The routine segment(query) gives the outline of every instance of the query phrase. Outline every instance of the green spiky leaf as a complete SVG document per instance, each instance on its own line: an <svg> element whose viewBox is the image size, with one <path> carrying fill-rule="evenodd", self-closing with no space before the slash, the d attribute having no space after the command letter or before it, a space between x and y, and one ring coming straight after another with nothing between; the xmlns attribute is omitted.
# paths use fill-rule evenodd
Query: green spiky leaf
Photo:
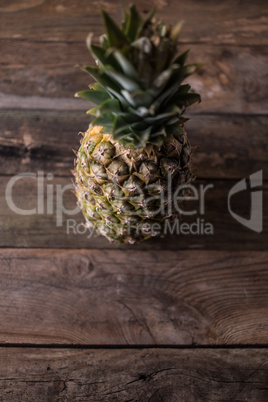
<svg viewBox="0 0 268 402"><path fill-rule="evenodd" d="M122 72L126 77L130 77L131 79L138 80L138 76L137 72L131 63L120 51L116 50L114 50L113 53L114 58L116 59L121 68Z"/></svg>
<svg viewBox="0 0 268 402"><path fill-rule="evenodd" d="M144 120L146 123L151 124L153 123L158 124L170 119L170 118L180 114L181 113L181 109L175 106L173 106L172 111L165 113L155 115L157 116L151 117L146 117Z"/></svg>
<svg viewBox="0 0 268 402"><path fill-rule="evenodd" d="M129 42L127 38L123 32L109 15L109 14L102 10L102 15L104 23L106 29L106 33L109 46L121 49L126 46L128 46Z"/></svg>
<svg viewBox="0 0 268 402"><path fill-rule="evenodd" d="M173 60L173 64L177 64L181 66L182 67L183 67L188 57L189 51L189 49L187 50L183 53L178 56Z"/></svg>
<svg viewBox="0 0 268 402"><path fill-rule="evenodd" d="M126 35L130 41L134 41L136 39L142 20L137 10L135 5L131 5L130 8L130 13L126 23L125 32Z"/></svg>
<svg viewBox="0 0 268 402"><path fill-rule="evenodd" d="M80 97L84 99L88 100L98 105L99 105L104 102L108 99L110 98L109 94L106 92L95 90L91 89L93 90L88 90L80 91L75 94L76 97Z"/></svg>
<svg viewBox="0 0 268 402"><path fill-rule="evenodd" d="M152 95L145 91L140 90L133 92L129 92L125 90L122 90L121 93L132 107L137 108L142 107L140 106L148 107L152 104L153 100L154 99Z"/></svg>
<svg viewBox="0 0 268 402"><path fill-rule="evenodd" d="M182 22L173 27L166 25L162 22L156 22L153 18L155 9L144 19L133 4L128 12L124 12L124 20L120 28L105 11L102 12L106 33L101 37L99 46L91 43L92 34L88 37L87 44L93 56L97 62L97 67L87 66L83 67L97 82L91 86L91 90L79 91L76 95L99 105L88 112L94 115L93 125L102 125L105 132L110 133L123 144L136 147L144 146L148 143L160 145L164 137L174 129L186 121L182 116L185 108L200 101L200 95L190 91L190 85L182 84L183 80L203 65L199 64L185 64L189 51L176 55L176 47L182 24Z"/></svg>
<svg viewBox="0 0 268 402"><path fill-rule="evenodd" d="M183 84L185 85L181 85L178 90L178 93L186 93L190 90L191 86L188 84Z"/></svg>
<svg viewBox="0 0 268 402"><path fill-rule="evenodd" d="M106 69L106 75L107 75L113 79L121 89L124 89L128 91L135 91L140 90L140 85L139 87L138 83L122 74L118 72L112 70Z"/></svg>
<svg viewBox="0 0 268 402"><path fill-rule="evenodd" d="M183 106L187 107L195 103L199 103L201 102L201 98L199 94L195 93L177 93L171 100L171 102L173 102L176 104L185 105Z"/></svg>
<svg viewBox="0 0 268 402"><path fill-rule="evenodd" d="M93 120L92 124L95 125L109 127L113 127L114 123L114 118L112 114L113 113L106 113L102 115Z"/></svg>
<svg viewBox="0 0 268 402"><path fill-rule="evenodd" d="M183 22L182 21L180 22L173 27L171 33L171 37L173 41L174 44L176 44L180 33L183 25Z"/></svg>
<svg viewBox="0 0 268 402"><path fill-rule="evenodd" d="M106 90L110 88L115 91L118 92L120 92L121 88L118 84L107 75L105 71L103 71L97 67L88 66L84 66L82 69L87 72L98 82L104 87L106 88Z"/></svg>
<svg viewBox="0 0 268 402"><path fill-rule="evenodd" d="M122 112L122 110L120 106L120 102L116 99L109 99L105 101L98 107L98 108L101 114L106 113L114 113L118 114Z"/></svg>
<svg viewBox="0 0 268 402"><path fill-rule="evenodd" d="M111 62L109 57L107 57L107 50L103 49L103 48L92 44L90 48L93 56L99 61L102 67L103 67L110 63Z"/></svg>

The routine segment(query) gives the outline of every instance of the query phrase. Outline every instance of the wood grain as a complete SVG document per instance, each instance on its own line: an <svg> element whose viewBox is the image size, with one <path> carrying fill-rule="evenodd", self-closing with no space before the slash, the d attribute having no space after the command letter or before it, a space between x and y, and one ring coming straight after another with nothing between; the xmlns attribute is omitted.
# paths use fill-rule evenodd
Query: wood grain
<svg viewBox="0 0 268 402"><path fill-rule="evenodd" d="M268 379L267 351L263 349L219 350L178 350L162 349L153 351L149 349L137 350L89 350L29 349L25 348L7 349L1 348L0 353L1 358L0 373L0 397L5 401L21 401L21 396L28 401L99 401L106 402L115 401L164 402L241 401L250 402L254 401L266 402L268 397L267 379Z"/></svg>
<svg viewBox="0 0 268 402"><path fill-rule="evenodd" d="M135 4L144 15L155 5L158 9L158 16L168 22L174 24L181 20L185 21L182 38L185 42L203 42L232 44L267 44L267 28L268 14L267 3L263 0L257 0L253 2L247 1L243 7L238 0L226 0L220 3L214 3L212 8L209 0L202 1L194 0L179 3L175 0L136 0ZM100 6L110 12L117 21L121 22L121 6L128 8L129 0L115 1L93 0L95 1L80 0L79 3L72 0L63 0L59 3L52 0L24 0L23 2L9 1L3 0L0 6L1 29L0 38L19 38L46 41L83 41L89 30L94 30L98 36L103 33L102 22L99 10Z"/></svg>
<svg viewBox="0 0 268 402"><path fill-rule="evenodd" d="M81 214L62 215L62 225L57 226L56 193L71 182L69 170L73 164L72 148L78 148L78 132L86 129L89 121L84 112L91 107L90 103L73 97L76 91L87 87L91 79L74 65L93 63L85 46L85 38L91 30L96 42L103 29L99 8L108 10L118 22L121 18L121 6L127 7L130 1L74 0L1 0L0 5L0 315L0 401L119 401L156 402L251 401L266 402L268 398L268 299L268 239L267 182L264 183L264 231L259 234L244 227L233 219L227 209L228 192L234 183L261 169L266 180L268 171L267 113L268 7L265 0L248 1L230 0L218 2L191 0L182 3L172 0L138 0L134 2L145 16L153 5L158 6L158 16L173 24L184 19L180 50L191 49L189 62L204 61L205 67L189 80L193 89L201 93L203 103L190 109L191 119L186 126L193 145L197 146L195 162L197 176L204 179L196 182L196 186L213 184L214 188L206 193L205 214L197 217L213 224L214 235L170 235L133 246L121 246L110 244L103 238L84 233ZM21 215L11 211L9 197L5 195L8 182L19 172L38 172L45 181L40 193L38 214ZM19 208L29 209L37 207L37 179L29 177L15 182L12 199ZM244 192L232 199L232 210L249 219L250 194ZM68 189L62 199L66 209L75 208L75 199ZM67 233L68 219L73 219L74 227ZM199 209L198 203L191 202L188 208ZM50 189L53 203L47 204Z"/></svg>
<svg viewBox="0 0 268 402"><path fill-rule="evenodd" d="M102 236L94 236L91 230L83 228L80 223L85 221L78 210L74 211L76 204L76 198L71 192L71 187L64 188L71 185L70 178L63 178L55 177L51 180L44 176L44 182L40 184L40 189L44 189L44 196L40 196L43 201L38 210L38 189L37 172L33 172L34 177L19 178L12 187L12 194L6 196L6 191L8 184L13 178L9 176L0 178L0 247L45 247L97 248L148 249L168 249L175 250L190 249L235 250L267 250L268 220L267 205L264 201L263 232L257 233L243 226L230 215L227 205L228 193L236 181L228 181L215 180L194 182L198 193L198 199L194 201L188 201L185 205L185 211L197 211L191 216L183 216L183 222L190 226L184 231L180 231L180 226L167 226L167 234L164 238L158 237L140 244L132 245L123 245L110 243ZM232 211L244 217L249 219L250 203L250 191L234 195L231 201ZM204 214L200 208L201 193L203 188L208 185L214 186L205 192L204 203ZM206 223L213 225L213 232L208 234L201 228L203 219L203 228ZM267 198L268 188L266 183L263 187L265 201ZM191 229L191 225L199 219L199 224ZM51 200L50 205L51 211L47 207L47 198ZM48 197L48 186L51 186L51 196ZM29 210L37 209L24 215L24 210ZM24 209L18 213L13 207ZM71 212L65 213L61 206ZM42 170L39 177L42 181Z"/></svg>
<svg viewBox="0 0 268 402"><path fill-rule="evenodd" d="M87 130L90 119L84 112L66 110L62 111L10 110L12 111L0 111L0 154L1 174L12 175L22 172L35 172L39 170L56 175L70 177L70 171L73 167L74 155L71 149L78 149L80 138L78 132ZM194 164L197 177L208 178L224 178L224 179L245 177L258 170L263 169L264 174L268 174L268 145L267 136L268 116L262 116L192 115L186 126L192 145L197 147L194 153Z"/></svg>
<svg viewBox="0 0 268 402"><path fill-rule="evenodd" d="M94 64L84 42L79 43L71 42L44 42L46 43L12 40L0 40L0 46L5 57L0 66L0 108L6 108L79 109L90 108L89 102L75 99L74 95L78 90L85 89L92 81L91 77L79 69L76 65ZM267 46L260 45L252 47L245 46L241 47L222 45L192 44L180 46L180 51L184 51L190 47L190 53L189 62L202 62L206 65L198 72L187 80L191 84L193 89L202 95L202 103L191 108L193 111L209 113L266 113L268 107L266 70L268 58Z"/></svg>
<svg viewBox="0 0 268 402"><path fill-rule="evenodd" d="M128 252L117 250L17 250L7 249L0 252L0 305L1 323L0 344L63 344L86 345L212 345L267 344L268 322L268 252L221 252L187 251L181 252L128 250Z"/></svg>

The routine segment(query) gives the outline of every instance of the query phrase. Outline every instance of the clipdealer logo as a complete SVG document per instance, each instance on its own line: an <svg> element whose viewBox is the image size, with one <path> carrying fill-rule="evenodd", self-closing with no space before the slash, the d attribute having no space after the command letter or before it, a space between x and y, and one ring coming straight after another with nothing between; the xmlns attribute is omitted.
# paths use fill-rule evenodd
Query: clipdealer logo
<svg viewBox="0 0 268 402"><path fill-rule="evenodd" d="M258 233L261 233L263 229L263 191L255 188L262 186L263 182L263 174L262 169L250 175L249 177L251 200L250 214L250 218L248 219L245 218L232 211L231 206L231 197L236 194L242 191L247 190L247 183L245 178L241 180L233 186L229 192L228 197L228 209L232 217L244 226Z"/></svg>
<svg viewBox="0 0 268 402"><path fill-rule="evenodd" d="M21 173L12 177L7 184L5 192L5 199L10 210L17 214L26 216L38 214L39 215L56 215L56 226L63 226L63 215L74 216L80 212L80 208L76 205L72 210L65 207L63 199L65 193L68 193L75 188L72 183L63 186L59 184L48 184L55 178L51 172L45 175L43 171L39 171L36 173L29 172ZM37 198L36 207L29 209L22 208L16 205L13 193L15 186L19 180L25 179L26 177L36 181L37 193ZM45 181L49 183L45 185Z"/></svg>
<svg viewBox="0 0 268 402"><path fill-rule="evenodd" d="M57 226L62 226L64 222L62 216L67 215L72 217L80 212L80 208L76 205L69 209L64 205L63 199L65 192L69 192L74 189L74 185L70 183L64 186L50 183L55 176L51 173L45 174L41 171L34 173L21 173L11 178L7 184L5 194L7 204L12 211L20 215L29 215L40 214L55 215ZM167 219L165 223L165 231L171 234L175 233L180 234L197 234L202 235L207 234L214 235L214 229L213 224L205 221L205 202L206 204L205 194L214 188L213 184L194 186L191 184L179 186L174 193L170 182L169 194L170 200L168 207L173 203L173 208L182 215L194 215L198 217L195 223L180 222L179 218L172 223ZM247 219L232 210L232 196L248 189L247 182L245 178L236 183L229 191L227 199L227 204L229 213L234 219L245 227L260 234L263 229L263 192L260 188L263 183L263 172L260 170L249 176L249 184L251 204L250 205L250 218ZM13 195L13 191L17 182L24 178L30 178L37 181L37 203L35 208L29 209L22 208L16 205ZM93 234L93 229L89 223L79 223L74 219L67 219L67 233L73 232L80 234L84 234L90 230ZM182 210L179 203L184 200L191 200L195 202L195 209L189 210ZM163 198L161 203L161 208L166 208L165 198ZM190 191L190 195L180 194L186 189ZM137 230L148 230L143 227L137 227ZM153 227L157 234L160 229ZM160 208L158 212L162 212Z"/></svg>

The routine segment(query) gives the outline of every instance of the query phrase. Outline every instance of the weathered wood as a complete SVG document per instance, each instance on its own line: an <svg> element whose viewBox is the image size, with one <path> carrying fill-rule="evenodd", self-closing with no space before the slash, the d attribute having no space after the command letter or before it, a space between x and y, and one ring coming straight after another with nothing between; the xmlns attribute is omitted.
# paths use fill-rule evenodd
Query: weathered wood
<svg viewBox="0 0 268 402"><path fill-rule="evenodd" d="M85 112L71 111L0 111L0 155L1 173L14 175L20 172L34 172L38 170L42 170L46 173L51 173L70 177L70 169L73 169L75 156L73 150L78 150L81 138L78 131L85 131L91 120Z"/></svg>
<svg viewBox="0 0 268 402"><path fill-rule="evenodd" d="M5 56L0 69L0 108L83 109L90 108L90 102L74 99L74 93L85 88L92 82L92 78L81 71L75 65L94 64L84 42L79 43L67 42L47 42L43 43L11 40L2 40L0 46ZM206 65L188 80L194 90L198 91L202 96L202 104L190 108L194 111L209 113L267 113L268 106L266 70L268 57L267 46L242 47L222 45L218 46L199 44L181 45L181 51L191 48L189 62L202 62Z"/></svg>
<svg viewBox="0 0 268 402"><path fill-rule="evenodd" d="M71 149L78 149L80 138L77 134L79 130L83 131L87 129L90 119L84 112L72 111L25 111L0 111L0 154L1 174L12 175L22 172L34 172L38 170L57 175L70 177L70 171L73 167L74 155ZM263 169L264 173L268 172L268 145L267 136L268 116L235 116L193 115L186 126L192 145L197 147L194 153L194 164L197 176L204 178L238 178L245 177L257 170Z"/></svg>
<svg viewBox="0 0 268 402"><path fill-rule="evenodd" d="M186 251L182 252L129 250L128 252L117 250L38 250L34 249L24 250L7 249L0 252L0 306L1 324L0 343L100 345L210 345L267 344L268 322L268 252L222 252Z"/></svg>
<svg viewBox="0 0 268 402"><path fill-rule="evenodd" d="M129 1L82 1L24 0L19 2L3 0L0 5L0 109L0 143L0 310L1 322L0 347L0 401L112 401L261 401L268 401L268 349L254 349L251 345L267 345L268 321L268 253L255 250L267 250L268 211L264 201L264 231L259 234L244 227L232 218L227 208L228 192L237 181L259 170L267 175L267 78L268 8L265 0L258 0L241 7L241 1L228 0L214 5L208 0L179 3L174 0L136 1L137 6L146 14L153 4L157 4L162 19L173 24L182 19L185 23L181 38L181 51L191 48L189 61L200 61L206 63L205 67L189 80L193 89L201 93L203 102L189 110L195 115L187 125L192 144L198 146L195 156L196 173L207 180L197 182L195 186L214 184L205 196L205 214L183 219L190 224L198 218L214 225L214 235L170 235L133 246L110 245L103 237L91 237L79 223L83 221L81 214L63 214L60 227L60 208L56 213L56 192L61 199L61 189L70 183L69 171L73 163L72 148L78 148L78 131L86 129L89 121L84 111L92 105L72 95L90 83L91 79L74 65L93 63L84 43L88 32L93 31L95 42L103 30L99 6L111 11L116 20L120 21L120 5L127 6ZM24 216L11 211L11 198L5 196L6 187L12 176L20 172L30 172L34 175L38 170L40 179L38 213ZM29 177L15 182L12 199L17 207L28 209L37 207L37 179ZM250 191L233 197L232 206L234 211L249 218ZM70 209L75 207L75 199L68 190L64 196L64 206ZM128 345L154 348L142 349L123 349ZM199 210L199 202L191 202L189 208ZM68 345L87 347L92 349L68 348ZM6 249L2 247L23 247L27 249ZM27 344L46 348L25 348ZM266 183L263 187L265 198L268 188ZM195 346L177 350L176 346ZM101 349L111 345L117 349ZM193 251L194 247L209 250ZM50 194L53 203L47 203ZM204 345L216 348L199 348ZM186 249L190 251L167 251Z"/></svg>
<svg viewBox="0 0 268 402"><path fill-rule="evenodd" d="M266 402L268 397L267 379L268 380L267 350L263 349L219 350L172 350L168 349L152 350L148 349L138 350L85 350L37 349L18 348L6 349L1 348L0 353L1 358L0 371L0 398L5 401L19 401L23 400L32 401L97 401L108 402L112 401L169 402L188 401L186 402L221 401Z"/></svg>
<svg viewBox="0 0 268 402"><path fill-rule="evenodd" d="M141 0L136 0L135 3L140 11L146 13L155 5L158 9L158 16L168 22L175 24L182 19L184 23L182 39L187 42L202 42L234 44L267 44L267 29L268 15L267 2L263 0L257 0L253 2L248 2L242 6L238 0L227 0L213 4L208 0L203 1L193 0L179 3L175 0L150 0L145 2ZM0 9L1 25L0 38L13 38L30 39L44 41L58 41L63 40L82 41L91 29L99 36L103 31L102 20L99 11L100 6L110 12L117 21L121 22L121 6L127 8L129 4L128 0L117 1L113 0L106 1L100 0L93 1L81 0L77 2L70 0L63 0L60 4L51 0L25 0L21 2L1 2Z"/></svg>
<svg viewBox="0 0 268 402"><path fill-rule="evenodd" d="M268 213L266 204L264 202L263 233L257 233L245 227L234 219L228 211L228 192L236 182L215 180L195 182L198 200L188 201L185 205L188 211L197 211L191 216L184 216L182 221L186 223L187 228L181 228L181 224L167 225L166 230L167 236L155 238L137 245L117 245L111 244L102 236L93 236L91 229L86 229L79 224L85 221L79 211L67 213L61 212L63 207L71 211L75 209L76 199L68 187L64 193L65 186L71 185L71 178L63 178L55 177L52 181L50 176L45 176L42 185L42 170L39 175L40 191L40 199L44 201L39 204L39 209L25 214L23 211L38 208L38 189L37 172L32 173L34 177L19 178L13 185L11 195L6 194L7 185L13 177L0 177L0 247L50 247L55 248L59 247L82 248L109 248L160 249L190 249L195 248L221 250L242 250L246 248L252 250L267 250L267 243ZM250 204L250 191L233 196L231 202L232 211L244 217L249 218ZM268 189L267 184L263 186L265 199ZM211 185L202 197L203 189L206 185ZM204 199L204 214L201 210L202 199ZM207 231L203 229L211 225L213 229ZM22 209L18 214L14 207ZM47 198L51 201L47 209ZM52 194L48 196L50 189ZM41 194L43 188L44 195Z"/></svg>

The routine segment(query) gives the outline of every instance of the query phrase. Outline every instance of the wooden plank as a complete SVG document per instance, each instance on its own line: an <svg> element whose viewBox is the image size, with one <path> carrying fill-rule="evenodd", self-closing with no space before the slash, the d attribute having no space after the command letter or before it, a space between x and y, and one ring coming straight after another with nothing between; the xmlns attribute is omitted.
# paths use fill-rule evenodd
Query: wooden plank
<svg viewBox="0 0 268 402"><path fill-rule="evenodd" d="M267 44L267 29L268 15L267 2L263 0L257 0L253 2L247 2L243 8L238 0L226 0L220 3L215 3L211 8L211 2L207 0L201 2L197 0L190 0L186 2L149 0L149 1L136 0L135 3L140 11L146 15L151 8L156 5L158 9L158 16L165 21L174 24L181 20L185 21L182 38L187 42L202 42L236 44ZM101 17L99 11L99 6L110 12L119 23L121 18L121 6L128 8L129 0L115 1L94 1L80 0L79 3L72 0L64 0L59 4L51 0L25 0L21 2L1 2L0 9L1 27L0 38L16 38L48 41L58 41L63 40L82 41L91 29L99 36L103 31Z"/></svg>
<svg viewBox="0 0 268 402"><path fill-rule="evenodd" d="M190 251L184 252L131 250L127 252L119 250L67 250L7 249L0 252L0 305L1 323L0 344L37 344L112 345L208 345L267 344L268 324L268 252L236 252Z"/></svg>
<svg viewBox="0 0 268 402"><path fill-rule="evenodd" d="M77 109L90 108L90 102L74 99L74 93L87 87L92 81L91 77L80 70L75 65L94 64L84 42L79 43L67 42L48 42L44 43L12 40L2 40L0 46L5 56L5 60L0 67L0 108L6 108ZM218 46L207 44L181 45L181 51L191 48L189 62L202 62L206 65L188 80L194 90L198 91L202 96L202 103L191 108L192 112L205 113L243 113L266 114L268 109L266 69L268 58L267 46L246 46L242 47L222 45Z"/></svg>
<svg viewBox="0 0 268 402"><path fill-rule="evenodd" d="M0 396L5 401L20 401L23 394L24 400L31 401L100 401L104 402L113 401L129 401L170 402L185 401L189 402L198 401L249 401L266 402L268 397L267 378L268 367L267 363L268 353L266 349L216 350L172 350L168 349L152 350L148 349L138 350L74 350L14 348L10 349L0 348L1 363Z"/></svg>
<svg viewBox="0 0 268 402"><path fill-rule="evenodd" d="M76 206L76 200L70 189L71 179L55 177L51 181L51 176L43 176L40 170L39 177L35 171L32 177L23 177L12 183L13 177L0 177L0 247L48 247L93 248L152 249L150 248L178 250L195 248L202 249L225 250L266 250L268 240L267 236L268 220L267 204L264 203L263 220L263 231L258 233L244 226L233 218L228 210L228 194L231 188L235 185L237 181L223 181L219 180L201 181L196 181L195 186L198 199L186 202L187 211L194 211L191 216L183 216L183 221L165 225L167 235L163 238L159 237L136 245L123 245L110 243L102 236L95 237L91 230L80 225L84 220L78 209L74 210ZM232 197L231 206L233 212L249 220L250 208L250 192L243 191ZM264 199L267 197L268 185L263 185ZM5 194L9 185L12 194ZM39 187L40 201L38 205L38 182ZM211 186L204 190L205 186ZM204 206L204 212L202 208L202 202ZM70 212L64 212L64 208ZM23 211L15 210L21 208Z"/></svg>
<svg viewBox="0 0 268 402"><path fill-rule="evenodd" d="M76 133L87 130L90 119L84 112L72 111L40 111L30 110L24 111L13 110L9 111L0 111L0 154L1 174L12 175L22 172L35 172L39 170L57 175L70 177L70 171L73 167L74 155L71 149L78 149L80 138ZM194 154L194 164L197 176L204 178L232 178L236 179L247 176L253 172L263 168L264 174L268 173L268 145L267 136L268 116L238 116L192 115L190 120L185 124L192 145L197 147Z"/></svg>

